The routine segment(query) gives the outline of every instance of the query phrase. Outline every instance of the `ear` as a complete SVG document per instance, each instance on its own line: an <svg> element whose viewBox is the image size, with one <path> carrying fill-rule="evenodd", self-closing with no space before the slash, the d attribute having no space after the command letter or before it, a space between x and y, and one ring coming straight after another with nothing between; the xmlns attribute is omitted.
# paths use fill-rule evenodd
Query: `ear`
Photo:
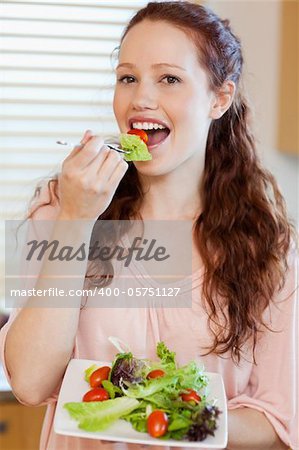
<svg viewBox="0 0 299 450"><path fill-rule="evenodd" d="M230 80L225 82L219 90L214 95L213 100L211 106L209 117L212 119L218 119L222 117L224 113L228 110L232 103L234 98L236 87L233 81Z"/></svg>

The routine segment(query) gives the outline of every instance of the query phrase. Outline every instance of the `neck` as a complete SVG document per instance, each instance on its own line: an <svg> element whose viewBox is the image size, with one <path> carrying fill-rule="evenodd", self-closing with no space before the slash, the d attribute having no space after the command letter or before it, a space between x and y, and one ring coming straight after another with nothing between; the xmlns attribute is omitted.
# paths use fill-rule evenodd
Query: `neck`
<svg viewBox="0 0 299 450"><path fill-rule="evenodd" d="M179 171L177 169L164 175L154 176L147 176L139 175L143 190L145 193L143 203L141 207L141 215L143 219L162 220L195 220L202 211L200 197L200 187L203 170L199 173L194 174L195 170L183 170Z"/></svg>

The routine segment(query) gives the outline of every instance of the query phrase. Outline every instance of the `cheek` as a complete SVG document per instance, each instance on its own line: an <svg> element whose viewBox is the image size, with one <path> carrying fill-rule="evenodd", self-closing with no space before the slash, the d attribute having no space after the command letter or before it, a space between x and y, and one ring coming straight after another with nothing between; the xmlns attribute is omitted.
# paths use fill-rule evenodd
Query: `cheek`
<svg viewBox="0 0 299 450"><path fill-rule="evenodd" d="M202 114L200 106L202 102L193 90L188 91L180 93L183 95L175 95L168 98L167 103L167 108L174 124L177 127L183 126L187 133L186 126L192 127L194 123L198 122L198 118L200 114Z"/></svg>
<svg viewBox="0 0 299 450"><path fill-rule="evenodd" d="M114 114L117 120L118 120L120 105L121 105L117 91L114 92L113 103L113 108Z"/></svg>
<svg viewBox="0 0 299 450"><path fill-rule="evenodd" d="M114 93L113 104L113 110L117 121L121 121L124 117L124 114L126 110L126 97L120 90L116 88Z"/></svg>
<svg viewBox="0 0 299 450"><path fill-rule="evenodd" d="M199 137L206 133L206 130L210 123L209 112L209 104L208 99L202 96L199 96L194 93L193 97L188 97L181 101L181 107L178 111L178 121L184 129L184 134L187 136Z"/></svg>
<svg viewBox="0 0 299 450"><path fill-rule="evenodd" d="M179 145L183 145L184 143L192 141L195 135L198 131L198 122L199 122L195 104L191 101L181 101L177 106L170 110L172 115L174 126L174 136L175 140L179 142Z"/></svg>

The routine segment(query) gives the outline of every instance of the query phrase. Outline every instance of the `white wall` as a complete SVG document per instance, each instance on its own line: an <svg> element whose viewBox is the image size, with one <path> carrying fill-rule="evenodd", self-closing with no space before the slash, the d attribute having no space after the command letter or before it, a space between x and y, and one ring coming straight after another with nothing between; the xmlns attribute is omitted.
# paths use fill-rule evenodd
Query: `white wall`
<svg viewBox="0 0 299 450"><path fill-rule="evenodd" d="M299 185L299 160L294 156L283 154L277 150L277 136L276 132L278 124L278 111L280 48L280 23L281 1L257 1L253 0L243 1L210 0L204 3L211 8L223 18L231 19L231 24L233 29L242 42L245 60L245 85L254 110L255 128L259 142L258 147L261 156L266 166L276 177L286 201L290 217L299 224L299 207L298 203Z"/></svg>

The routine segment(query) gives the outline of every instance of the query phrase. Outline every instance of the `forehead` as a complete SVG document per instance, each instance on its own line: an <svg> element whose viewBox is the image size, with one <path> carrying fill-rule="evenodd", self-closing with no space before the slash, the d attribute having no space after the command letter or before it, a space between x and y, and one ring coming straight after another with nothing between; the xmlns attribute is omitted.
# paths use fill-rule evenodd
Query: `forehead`
<svg viewBox="0 0 299 450"><path fill-rule="evenodd" d="M152 64L161 60L171 64L184 65L186 69L190 66L198 65L198 51L195 45L191 39L184 31L166 21L153 21L145 20L131 28L125 37L120 48L119 58L119 62L132 62L136 63L136 59L139 64Z"/></svg>

